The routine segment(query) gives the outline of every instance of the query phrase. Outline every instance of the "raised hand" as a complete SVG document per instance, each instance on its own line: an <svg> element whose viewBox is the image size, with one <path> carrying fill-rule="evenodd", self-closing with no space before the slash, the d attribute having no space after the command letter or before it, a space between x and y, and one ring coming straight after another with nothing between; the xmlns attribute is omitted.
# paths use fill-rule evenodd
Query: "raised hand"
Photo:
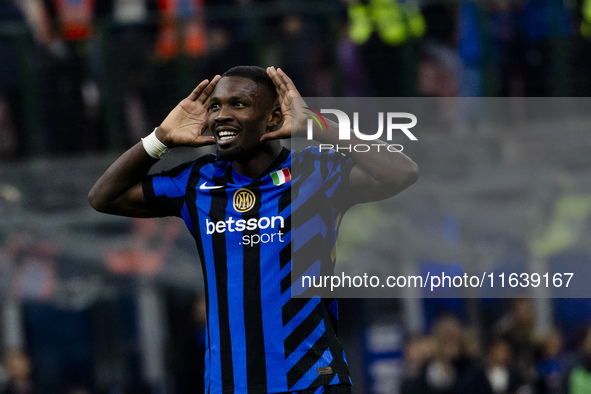
<svg viewBox="0 0 591 394"><path fill-rule="evenodd" d="M283 119L279 129L265 134L261 137L261 141L275 139L284 139L304 135L306 124L305 125L306 118L303 113L303 108L305 104L300 94L290 78L280 68L268 67L267 72L272 79L276 89Z"/></svg>
<svg viewBox="0 0 591 394"><path fill-rule="evenodd" d="M157 138L169 148L180 146L198 147L215 143L214 136L204 136L203 134L207 129L207 121L208 113L205 103L210 96L221 77L217 74L211 81L207 80L203 80L198 86L169 113L156 132Z"/></svg>

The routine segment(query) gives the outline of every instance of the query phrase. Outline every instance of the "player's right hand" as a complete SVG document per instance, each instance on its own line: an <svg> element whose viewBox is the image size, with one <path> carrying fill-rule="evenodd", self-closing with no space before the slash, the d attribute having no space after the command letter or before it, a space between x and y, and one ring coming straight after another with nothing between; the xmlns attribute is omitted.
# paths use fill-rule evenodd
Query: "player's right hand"
<svg viewBox="0 0 591 394"><path fill-rule="evenodd" d="M169 148L181 146L197 147L207 145L214 144L215 140L213 136L204 136L203 133L208 129L207 121L208 111L205 103L213 91L221 77L217 75L210 81L205 79L193 90L189 96L181 101L167 116L156 131L156 137Z"/></svg>

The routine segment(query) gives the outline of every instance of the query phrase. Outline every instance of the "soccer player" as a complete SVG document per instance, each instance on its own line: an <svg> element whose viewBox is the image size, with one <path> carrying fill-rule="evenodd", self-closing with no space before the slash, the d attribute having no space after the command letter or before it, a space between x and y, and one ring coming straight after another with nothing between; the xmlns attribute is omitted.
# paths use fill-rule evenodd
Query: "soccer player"
<svg viewBox="0 0 591 394"><path fill-rule="evenodd" d="M301 112L291 107L291 99L301 97L289 77L280 69L239 66L200 84L174 108L156 130L117 159L95 184L89 194L90 204L99 212L136 217L180 216L195 239L204 274L207 306L207 341L205 389L209 393L350 393L351 382L344 352L336 336L337 300L316 298L292 298L290 293L292 257L304 250L312 250L320 261L334 263L333 250L339 218L352 204L388 198L416 182L419 170L413 161L401 153L377 154L352 152L347 155L315 148L295 152L282 147L280 139L306 134L306 119L299 116ZM169 149L180 146L198 147L214 143L218 151L158 174L148 175L150 168ZM327 144L338 143L338 125L331 123L326 130L314 137Z"/></svg>

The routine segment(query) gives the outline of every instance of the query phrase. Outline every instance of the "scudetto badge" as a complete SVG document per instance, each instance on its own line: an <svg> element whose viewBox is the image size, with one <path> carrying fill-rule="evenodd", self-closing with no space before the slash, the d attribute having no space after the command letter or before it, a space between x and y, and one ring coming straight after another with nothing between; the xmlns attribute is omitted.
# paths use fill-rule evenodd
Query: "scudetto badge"
<svg viewBox="0 0 591 394"><path fill-rule="evenodd" d="M234 193L233 200L233 205L234 209L238 212L246 212L250 210L254 207L256 200L255 194L251 191L245 188L241 188Z"/></svg>

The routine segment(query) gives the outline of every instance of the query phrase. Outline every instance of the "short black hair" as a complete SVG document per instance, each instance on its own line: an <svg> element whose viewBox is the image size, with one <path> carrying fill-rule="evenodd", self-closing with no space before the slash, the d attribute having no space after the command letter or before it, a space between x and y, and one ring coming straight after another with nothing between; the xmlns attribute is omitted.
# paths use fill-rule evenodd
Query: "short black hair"
<svg viewBox="0 0 591 394"><path fill-rule="evenodd" d="M269 76L264 68L257 66L246 66L242 65L240 66L236 66L228 70L221 75L222 78L227 77L234 76L246 78L251 80L267 89L271 95L273 103L277 97L275 86L272 80Z"/></svg>

